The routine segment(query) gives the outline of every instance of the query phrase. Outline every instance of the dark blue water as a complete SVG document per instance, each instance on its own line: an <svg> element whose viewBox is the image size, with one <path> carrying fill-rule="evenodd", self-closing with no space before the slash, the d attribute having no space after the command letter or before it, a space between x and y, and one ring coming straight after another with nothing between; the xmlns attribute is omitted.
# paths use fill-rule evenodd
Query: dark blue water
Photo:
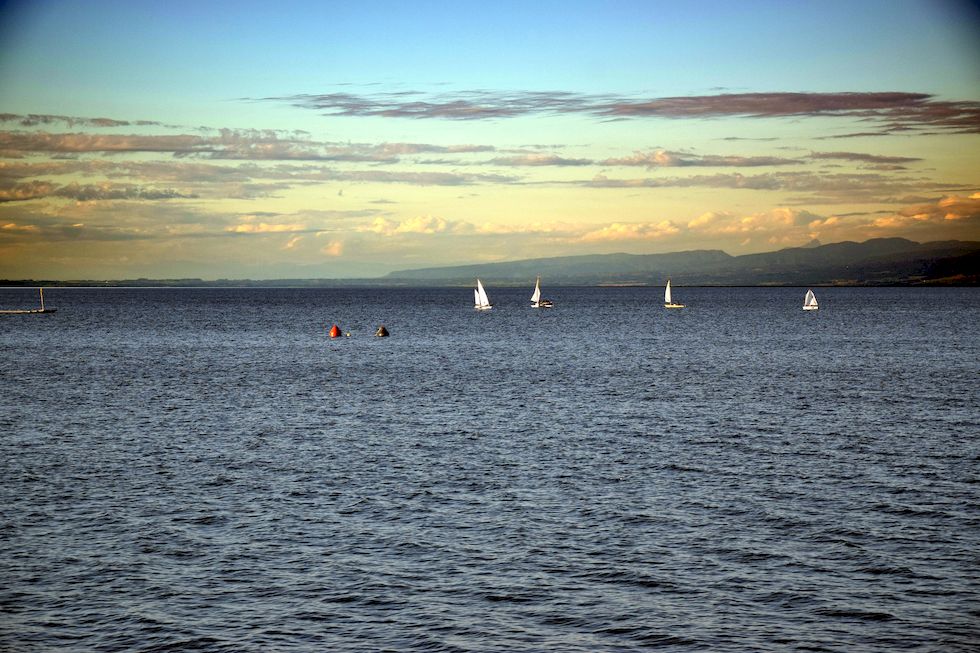
<svg viewBox="0 0 980 653"><path fill-rule="evenodd" d="M527 291L493 288L494 311L474 312L471 290L50 289L45 297L57 314L0 317L0 651L625 651L649 648L682 651L968 651L980 646L980 335L980 289L817 289L820 311L802 312L803 289L677 288L684 311L665 311L660 288L550 289L554 310L531 310ZM0 288L0 308L31 306L32 290ZM325 332L334 321L352 336L331 341ZM382 322L392 337L371 336Z"/></svg>

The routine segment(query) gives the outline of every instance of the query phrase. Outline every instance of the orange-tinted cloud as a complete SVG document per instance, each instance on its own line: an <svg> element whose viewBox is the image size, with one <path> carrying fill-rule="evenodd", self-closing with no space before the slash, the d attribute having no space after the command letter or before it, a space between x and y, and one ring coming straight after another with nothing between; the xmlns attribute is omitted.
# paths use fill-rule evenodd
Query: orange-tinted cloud
<svg viewBox="0 0 980 653"><path fill-rule="evenodd" d="M384 236L391 236L405 234L419 234L428 235L454 233L471 233L474 229L473 225L460 221L453 221L433 216L421 216L400 221L378 217L369 225L360 230L370 232Z"/></svg>
<svg viewBox="0 0 980 653"><path fill-rule="evenodd" d="M262 222L258 223L244 223L227 227L225 230L229 232L245 234L261 234L290 232L305 231L309 228L304 224L272 224Z"/></svg>
<svg viewBox="0 0 980 653"><path fill-rule="evenodd" d="M587 232L578 239L583 242L623 241L626 240L656 240L675 235L681 230L670 220L662 220L658 222L630 223L613 223L607 226Z"/></svg>

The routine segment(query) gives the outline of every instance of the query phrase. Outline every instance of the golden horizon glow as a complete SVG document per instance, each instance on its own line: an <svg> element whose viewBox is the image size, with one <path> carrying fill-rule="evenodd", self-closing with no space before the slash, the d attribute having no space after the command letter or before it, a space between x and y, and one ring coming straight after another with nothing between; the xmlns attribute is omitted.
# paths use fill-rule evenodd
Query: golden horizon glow
<svg viewBox="0 0 980 653"><path fill-rule="evenodd" d="M382 41L308 47L328 71L339 52L352 59L353 82L327 82L279 57L278 42L264 42L269 68L225 65L199 53L188 77L176 83L168 77L177 62L152 59L175 51L167 27L176 16L94 3L91 15L54 16L48 7L28 8L53 25L42 33L27 19L11 28L18 37L0 49L0 85L7 89L0 113L0 278L92 279L150 277L252 278L380 276L397 269L594 253L653 253L716 248L735 255L802 245L888 237L916 240L980 240L980 88L975 84L980 50L961 25L927 3L910 5L910 17L884 16L885 4L842 13L836 49L808 54L809 73L787 88L787 63L735 47L740 30L719 17L676 8L687 18L718 22L719 43L692 48L683 29L668 36L674 55L648 45L644 32L607 16L588 3L572 3L565 28L591 26L598 43L622 56L607 88L596 87L596 75L571 73L588 62L588 53L565 45L561 60L525 46L520 53L527 61L548 60L533 77L520 77L500 60L505 41L474 42L474 53L447 53L438 39L410 51ZM911 56L896 39L916 21L934 25L932 76L895 62ZM106 35L109 50L132 55L109 60L95 48L104 17L124 18L154 33L144 44ZM782 17L748 15L774 42L785 41L783 23L806 22L814 8L793 7ZM426 71L448 83L383 82L401 51L401 72ZM64 58L72 42L82 49L74 77L52 78L49 62ZM678 73L697 52L714 65L694 82ZM880 26L872 48L846 37L863 22ZM306 34L305 21L266 15L265 19ZM222 44L245 61L258 55L223 36ZM423 26L423 18L397 11L392 25ZM425 69L414 58L427 52L446 55ZM658 14L638 3L637 15L655 22ZM470 68L456 69L453 56L469 60ZM495 23L506 35L511 22ZM51 96L52 83L66 92ZM91 32L70 31L83 23Z"/></svg>

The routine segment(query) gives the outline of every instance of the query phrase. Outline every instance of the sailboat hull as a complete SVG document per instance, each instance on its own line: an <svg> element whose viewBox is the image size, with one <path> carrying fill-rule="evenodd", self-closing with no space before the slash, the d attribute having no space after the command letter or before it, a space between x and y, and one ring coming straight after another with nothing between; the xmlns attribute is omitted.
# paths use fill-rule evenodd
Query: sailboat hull
<svg viewBox="0 0 980 653"><path fill-rule="evenodd" d="M681 304L670 303L668 304L664 304L664 307L670 309L685 308L685 305Z"/></svg>
<svg viewBox="0 0 980 653"><path fill-rule="evenodd" d="M813 311L818 310L818 306L814 305L807 305L803 306L803 311Z"/></svg>

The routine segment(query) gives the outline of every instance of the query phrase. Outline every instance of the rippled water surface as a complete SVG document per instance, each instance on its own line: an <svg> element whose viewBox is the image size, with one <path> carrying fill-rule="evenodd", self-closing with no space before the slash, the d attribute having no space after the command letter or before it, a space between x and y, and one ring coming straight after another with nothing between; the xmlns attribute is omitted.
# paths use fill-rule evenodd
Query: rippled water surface
<svg viewBox="0 0 980 653"><path fill-rule="evenodd" d="M980 643L980 450L977 438L980 416L980 289L817 289L820 311L801 311L804 289L676 288L683 312L662 309L662 289L554 288L555 309L531 310L526 289L493 289L494 311L473 312L471 290L49 289L45 297L54 315L0 316L0 651L624 651L648 648L683 651L967 651ZM31 290L0 288L0 309L33 304ZM335 321L352 337L330 341L325 332ZM382 322L392 337L371 336Z"/></svg>

